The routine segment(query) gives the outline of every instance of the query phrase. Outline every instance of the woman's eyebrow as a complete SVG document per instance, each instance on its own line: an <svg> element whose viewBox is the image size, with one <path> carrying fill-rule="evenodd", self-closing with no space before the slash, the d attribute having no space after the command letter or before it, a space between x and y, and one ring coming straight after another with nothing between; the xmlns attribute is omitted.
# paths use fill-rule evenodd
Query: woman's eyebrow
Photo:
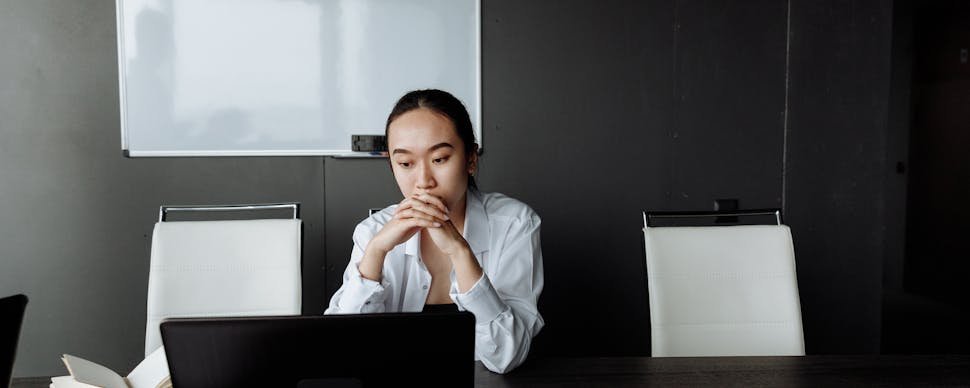
<svg viewBox="0 0 970 388"><path fill-rule="evenodd" d="M428 151L434 151L441 148L454 148L454 146L447 142L443 142L430 147L429 147ZM403 154L414 154L409 150L401 148L397 148L392 151L390 155Z"/></svg>
<svg viewBox="0 0 970 388"><path fill-rule="evenodd" d="M442 142L442 143L437 144L429 148L429 151L433 151L438 149L447 147L448 148L454 148L451 144L446 142Z"/></svg>

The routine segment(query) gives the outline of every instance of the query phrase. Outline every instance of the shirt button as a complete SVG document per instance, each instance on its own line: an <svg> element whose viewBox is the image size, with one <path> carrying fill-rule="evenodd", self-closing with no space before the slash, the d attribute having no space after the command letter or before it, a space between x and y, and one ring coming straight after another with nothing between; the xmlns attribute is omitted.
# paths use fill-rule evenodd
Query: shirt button
<svg viewBox="0 0 970 388"><path fill-rule="evenodd" d="M422 289L426 290L428 289L428 285L424 285L423 284Z"/></svg>

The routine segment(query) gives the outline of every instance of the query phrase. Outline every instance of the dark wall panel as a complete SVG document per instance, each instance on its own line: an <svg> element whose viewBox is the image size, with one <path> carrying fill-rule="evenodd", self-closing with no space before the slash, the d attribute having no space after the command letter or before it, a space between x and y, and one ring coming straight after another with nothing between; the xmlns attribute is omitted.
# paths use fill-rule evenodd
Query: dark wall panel
<svg viewBox="0 0 970 388"><path fill-rule="evenodd" d="M970 3L955 1L923 2L914 17L915 56L913 87L913 126L911 132L910 178L908 207L909 221L906 241L905 290L970 310L966 278L970 275L970 264L965 253L966 237L970 229L967 223L970 211L965 204L970 194L970 156L967 152L970 140L967 124L970 120L970 61L966 58L970 43L970 25L966 21L970 14Z"/></svg>
<svg viewBox="0 0 970 388"><path fill-rule="evenodd" d="M674 10L673 63L673 123L668 134L669 145L666 158L672 209L712 210L715 198L737 198L742 208L778 208L781 203L781 171L785 99L787 3L775 0L737 2L723 1L676 1Z"/></svg>
<svg viewBox="0 0 970 388"><path fill-rule="evenodd" d="M909 132L912 119L911 104L911 92L914 52L913 29L913 20L914 0L895 0L893 4L893 13L891 71L889 111L887 127L886 161L892 168L886 169L885 195L886 223L886 246L883 275L884 287L887 291L898 292L903 290L906 224L907 181L909 152ZM922 0L915 1L923 4Z"/></svg>
<svg viewBox="0 0 970 388"><path fill-rule="evenodd" d="M667 133L672 124L671 78L672 6L666 2L620 2L550 1L544 2L487 1L484 10L485 153L481 165L481 188L505 193L529 203L543 219L542 235L546 285L539 307L548 324L537 341L536 351L559 354L646 354L649 349L648 309L643 275L640 209L665 205L665 176Z"/></svg>
<svg viewBox="0 0 970 388"><path fill-rule="evenodd" d="M879 351L882 267L885 217L883 206L886 134L890 73L891 3L877 0L846 2L824 2L797 0L791 2L790 106L786 166L786 211L795 242L807 351L811 353L854 353Z"/></svg>
<svg viewBox="0 0 970 388"><path fill-rule="evenodd" d="M970 30L966 21L970 14L970 2L950 0L895 0L894 4L893 69L889 153L903 145L893 160L908 161L904 174L895 174L887 180L887 196L900 192L906 194L887 198L887 216L905 212L906 219L887 219L886 262L883 311L882 353L967 353L970 347L970 301L966 297L970 264L964 251L966 237L970 229L966 221L970 214L964 203L970 195L970 155L966 151L970 143L967 128L970 94L970 65L965 55L970 43Z"/></svg>
<svg viewBox="0 0 970 388"><path fill-rule="evenodd" d="M402 196L393 178L387 159L349 159L325 158L325 185L333 185L320 200L325 203L326 228L323 234L314 238L321 238L325 241L326 253L326 263L321 269L325 274L325 283L319 285L321 290L326 289L325 298L310 301L304 298L304 304L314 306L314 312L322 313L334 292L341 286L343 272L349 261L353 245L352 237L355 226L368 216L368 210L372 208L382 208L401 201Z"/></svg>
<svg viewBox="0 0 970 388"><path fill-rule="evenodd" d="M718 2L622 1L598 2L571 1L543 2L487 1L484 10L485 153L481 166L481 186L486 190L504 192L530 203L542 217L546 288L539 306L549 324L537 341L537 351L565 355L614 355L649 354L649 317L644 274L641 209L712 209L714 198L732 197L752 206L778 206L781 190L781 155L784 91L785 3L773 1L722 4Z"/></svg>

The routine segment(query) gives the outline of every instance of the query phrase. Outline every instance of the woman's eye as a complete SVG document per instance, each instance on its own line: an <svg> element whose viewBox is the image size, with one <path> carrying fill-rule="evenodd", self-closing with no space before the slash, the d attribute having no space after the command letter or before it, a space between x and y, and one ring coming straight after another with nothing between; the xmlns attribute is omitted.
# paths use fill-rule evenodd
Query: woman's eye
<svg viewBox="0 0 970 388"><path fill-rule="evenodd" d="M409 162L398 162L399 166L404 167L402 168L407 168L411 166L411 163Z"/></svg>
<svg viewBox="0 0 970 388"><path fill-rule="evenodd" d="M433 161L433 163L438 164L445 163L443 162L447 161L448 157L443 157L439 158L435 158L431 161Z"/></svg>

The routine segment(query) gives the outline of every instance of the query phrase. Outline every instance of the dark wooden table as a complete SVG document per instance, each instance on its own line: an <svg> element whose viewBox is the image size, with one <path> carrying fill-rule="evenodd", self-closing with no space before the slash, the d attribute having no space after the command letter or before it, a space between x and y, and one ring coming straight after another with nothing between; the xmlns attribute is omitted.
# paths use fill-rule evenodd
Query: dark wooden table
<svg viewBox="0 0 970 388"><path fill-rule="evenodd" d="M735 357L667 358L634 357L624 358L547 358L531 360L509 374L501 375L490 372L479 363L475 366L475 387L633 387L656 386L718 386L823 387L844 386L848 387L951 386L970 386L970 355L951 355L929 356L916 355L898 356L885 355L831 356L814 356L798 357ZM15 378L13 388L46 388L50 382L49 377Z"/></svg>
<svg viewBox="0 0 970 388"><path fill-rule="evenodd" d="M654 358L646 357L614 358L552 358L531 360L507 375L494 374L477 364L475 387L633 387L656 386L768 386L773 387L802 386L806 387L859 386L970 386L970 355L914 356L861 355L855 356L755 357Z"/></svg>

